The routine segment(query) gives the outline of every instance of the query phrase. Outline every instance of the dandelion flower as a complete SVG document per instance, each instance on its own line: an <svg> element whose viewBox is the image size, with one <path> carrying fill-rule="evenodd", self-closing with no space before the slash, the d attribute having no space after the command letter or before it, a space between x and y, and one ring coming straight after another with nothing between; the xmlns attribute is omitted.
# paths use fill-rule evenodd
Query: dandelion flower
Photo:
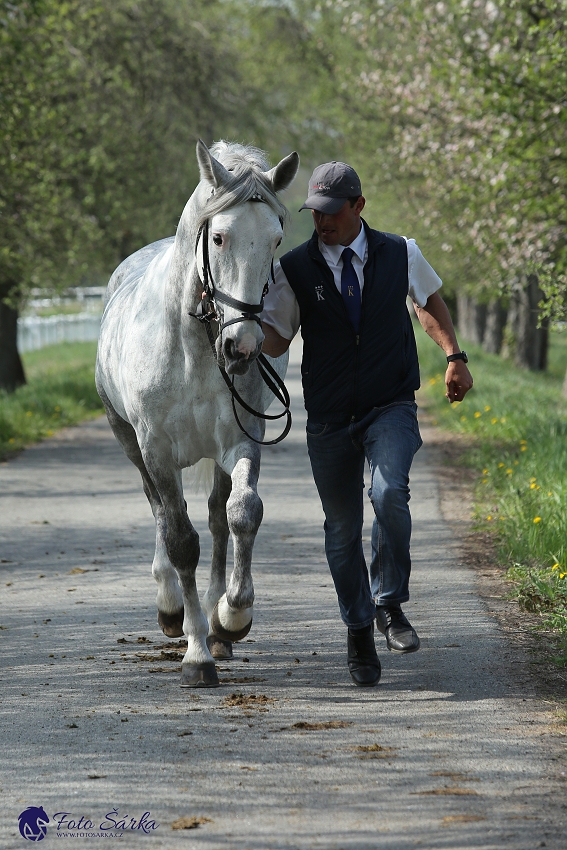
<svg viewBox="0 0 567 850"><path fill-rule="evenodd" d="M538 516L534 518L533 522L536 524L540 522L541 522L541 517Z"/></svg>
<svg viewBox="0 0 567 850"><path fill-rule="evenodd" d="M482 474L484 475L487 475L488 473L488 468L487 470L486 468L482 470Z"/></svg>
<svg viewBox="0 0 567 850"><path fill-rule="evenodd" d="M564 578L566 574L565 573L561 573L559 577L561 579L563 579Z"/></svg>
<svg viewBox="0 0 567 850"><path fill-rule="evenodd" d="M484 478L483 480L482 478L482 484L486 484L488 483L488 479Z"/></svg>
<svg viewBox="0 0 567 850"><path fill-rule="evenodd" d="M479 418L482 415L480 411L475 411L474 416L475 419Z"/></svg>
<svg viewBox="0 0 567 850"><path fill-rule="evenodd" d="M514 471L510 468L509 468L507 469L506 470L506 474L511 475L513 472Z"/></svg>
<svg viewBox="0 0 567 850"><path fill-rule="evenodd" d="M552 567L552 571L558 570L560 566L559 563L555 563Z"/></svg>
<svg viewBox="0 0 567 850"><path fill-rule="evenodd" d="M525 445L527 444L527 440L523 439L521 440L520 441L520 445Z"/></svg>
<svg viewBox="0 0 567 850"><path fill-rule="evenodd" d="M502 468L506 465L502 462L501 461L498 465L498 468Z"/></svg>
<svg viewBox="0 0 567 850"><path fill-rule="evenodd" d="M494 425L498 423L498 418L492 418L491 420L491 424Z"/></svg>
<svg viewBox="0 0 567 850"><path fill-rule="evenodd" d="M553 492L552 491L548 491L547 496L548 494L548 498L549 497L553 496Z"/></svg>
<svg viewBox="0 0 567 850"><path fill-rule="evenodd" d="M463 414L460 418L460 420L464 422L465 420L466 422L467 417L464 415Z"/></svg>
<svg viewBox="0 0 567 850"><path fill-rule="evenodd" d="M527 451L528 447L526 445L522 445L520 450L523 452L523 451Z"/></svg>
<svg viewBox="0 0 567 850"><path fill-rule="evenodd" d="M491 516L493 515L488 515L486 518L487 521L491 521L493 517Z"/></svg>
<svg viewBox="0 0 567 850"><path fill-rule="evenodd" d="M530 489L534 489L538 486L536 484L532 482L530 485Z"/></svg>
<svg viewBox="0 0 567 850"><path fill-rule="evenodd" d="M487 406L484 407L484 411L487 412L491 410L491 407L487 405Z"/></svg>
<svg viewBox="0 0 567 850"><path fill-rule="evenodd" d="M506 418L504 417L503 416L500 420L501 423L504 424L506 423Z"/></svg>

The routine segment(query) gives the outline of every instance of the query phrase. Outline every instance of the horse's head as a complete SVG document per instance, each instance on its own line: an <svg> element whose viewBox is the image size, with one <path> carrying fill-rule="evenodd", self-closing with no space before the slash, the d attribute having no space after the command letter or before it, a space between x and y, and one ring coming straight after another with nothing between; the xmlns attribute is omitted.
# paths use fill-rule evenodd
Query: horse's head
<svg viewBox="0 0 567 850"><path fill-rule="evenodd" d="M228 374L244 374L253 360L259 355L264 338L259 320L265 285L268 281L274 253L281 241L287 212L276 196L277 192L287 187L295 177L299 164L298 153L292 153L270 170L260 151L234 144L218 143L212 150L218 158L201 142L197 143L197 156L202 180L206 187L207 197L201 209L201 223L197 254L199 275L205 286L205 297L212 299L220 319L220 332L217 341L217 354Z"/></svg>

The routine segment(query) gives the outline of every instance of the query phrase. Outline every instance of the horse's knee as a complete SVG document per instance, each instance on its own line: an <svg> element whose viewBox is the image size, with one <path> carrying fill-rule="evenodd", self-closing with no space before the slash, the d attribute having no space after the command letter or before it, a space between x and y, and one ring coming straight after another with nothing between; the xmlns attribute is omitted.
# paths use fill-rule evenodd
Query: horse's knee
<svg viewBox="0 0 567 850"><path fill-rule="evenodd" d="M263 504L256 491L251 488L232 493L227 503L227 515L228 523L231 533L237 536L256 533L261 523L263 515Z"/></svg>
<svg viewBox="0 0 567 850"><path fill-rule="evenodd" d="M172 528L168 522L165 538L167 555L171 563L179 573L195 570L198 564L200 552L199 535L192 527L179 529Z"/></svg>

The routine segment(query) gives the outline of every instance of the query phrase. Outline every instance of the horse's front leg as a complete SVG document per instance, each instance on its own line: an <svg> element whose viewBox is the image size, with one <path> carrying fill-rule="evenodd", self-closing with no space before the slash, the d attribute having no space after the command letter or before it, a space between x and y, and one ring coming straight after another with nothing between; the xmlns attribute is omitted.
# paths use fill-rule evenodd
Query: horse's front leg
<svg viewBox="0 0 567 850"><path fill-rule="evenodd" d="M212 551L210 581L209 586L202 600L202 607L209 621L209 634L207 641L210 652L215 659L225 659L232 658L232 643L215 635L211 626L211 616L219 600L226 591L226 572L227 550L229 535L229 527L227 519L227 501L230 495L232 486L231 477L216 464L215 469L213 489L208 500L209 518L209 528L212 538Z"/></svg>
<svg viewBox="0 0 567 850"><path fill-rule="evenodd" d="M159 458L151 451L144 459L150 476L159 494L165 521L160 528L165 546L167 557L178 575L183 599L184 610L183 631L187 638L188 648L182 662L181 687L212 687L219 684L214 661L207 646L208 623L199 603L195 575L200 553L199 538L188 517L182 489L181 471L167 463L166 457Z"/></svg>
<svg viewBox="0 0 567 850"><path fill-rule="evenodd" d="M239 641L248 634L252 623L252 609L254 598L254 591L251 573L252 552L255 538L263 516L263 505L257 493L257 484L260 466L260 451L255 448L251 456L240 458L235 465L231 475L232 483L232 490L226 506L228 525L233 539L234 555L234 568L225 594L221 597L212 614L211 625L214 634L227 641Z"/></svg>

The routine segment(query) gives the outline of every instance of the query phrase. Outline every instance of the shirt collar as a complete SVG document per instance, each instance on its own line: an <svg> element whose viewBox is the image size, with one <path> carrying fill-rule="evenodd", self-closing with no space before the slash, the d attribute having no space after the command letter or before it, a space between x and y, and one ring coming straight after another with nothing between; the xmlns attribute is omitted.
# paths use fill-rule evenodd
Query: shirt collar
<svg viewBox="0 0 567 850"><path fill-rule="evenodd" d="M361 226L360 232L353 242L349 246L363 264L367 255L367 248L368 242L364 226ZM342 245L338 245L330 246L326 245L319 240L319 248L324 258L329 260L337 266L343 251L346 246Z"/></svg>

